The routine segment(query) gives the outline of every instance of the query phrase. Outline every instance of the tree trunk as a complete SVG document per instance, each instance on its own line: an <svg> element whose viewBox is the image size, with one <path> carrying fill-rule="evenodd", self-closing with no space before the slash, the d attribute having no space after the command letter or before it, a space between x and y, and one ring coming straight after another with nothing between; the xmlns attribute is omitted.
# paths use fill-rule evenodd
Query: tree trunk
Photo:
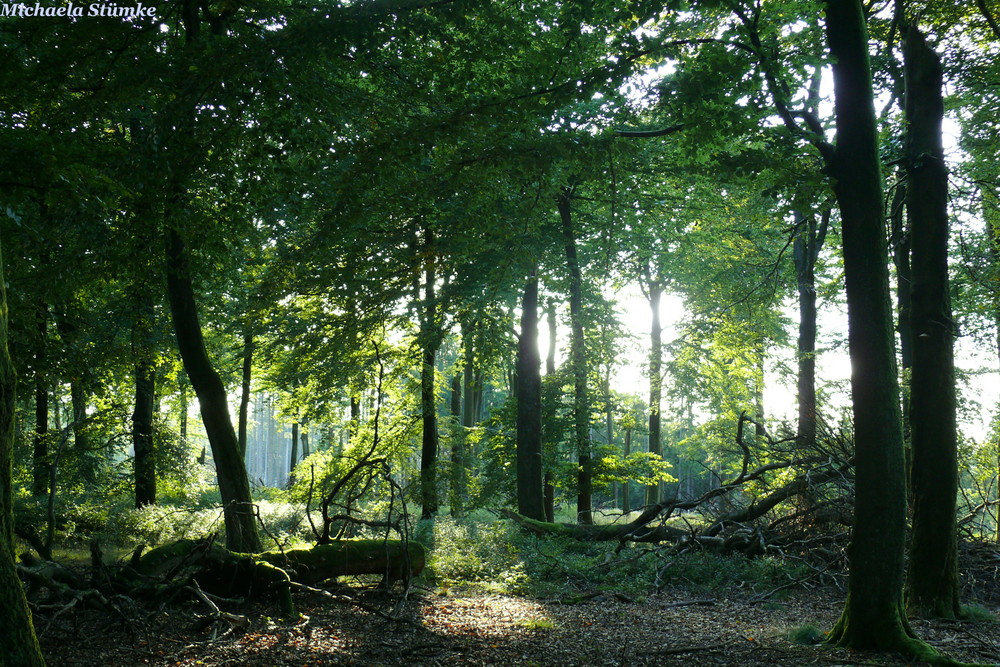
<svg viewBox="0 0 1000 667"><path fill-rule="evenodd" d="M291 487L294 482L293 472L298 461L299 432L300 426L299 422L295 421L292 426L291 444L287 486Z"/></svg>
<svg viewBox="0 0 1000 667"><path fill-rule="evenodd" d="M152 350L153 322L155 311L152 300L147 293L138 295L137 319L132 331L132 355L135 360L134 369L134 406L131 431L134 454L134 467L135 503L137 508L156 503L156 470L154 454L153 421L155 410L155 370Z"/></svg>
<svg viewBox="0 0 1000 667"><path fill-rule="evenodd" d="M537 312L538 286L537 276L534 269L525 286L523 295L517 366L516 419L516 461L518 510L521 515L543 521L544 515L542 464L541 409L541 388L540 361L538 349L538 316Z"/></svg>
<svg viewBox="0 0 1000 667"><path fill-rule="evenodd" d="M949 293L948 262L948 180L942 141L942 123L944 115L942 68L940 59L915 25L909 25L904 38L904 68L906 80L907 160L908 171L907 212L911 230L913 285L911 300L913 359L910 405L913 513L907 592L908 612L918 615L951 618L960 616L956 528L956 501L958 490L956 399L953 350L954 330Z"/></svg>
<svg viewBox="0 0 1000 667"><path fill-rule="evenodd" d="M184 368L197 395L206 432L211 447L224 508L227 549L240 552L257 552L261 550L248 478L237 436L231 421L225 388L209 359L203 339L190 272L189 253L179 233L172 228L167 231L167 284L173 323Z"/></svg>
<svg viewBox="0 0 1000 667"><path fill-rule="evenodd" d="M238 440L240 456L246 460L247 442L248 415L251 387L252 361L255 345L253 332L247 327L243 335L243 344L241 376L241 393L238 417Z"/></svg>
<svg viewBox="0 0 1000 667"><path fill-rule="evenodd" d="M469 323L463 321L461 325L461 332L463 347L463 394L464 400L463 404L462 423L466 428L474 427L478 420L478 416L475 403L475 391L476 387L475 370L475 354L473 336L473 326Z"/></svg>
<svg viewBox="0 0 1000 667"><path fill-rule="evenodd" d="M86 456L90 455L90 443L86 427L83 423L86 418L87 398L87 391L82 380L75 380L71 382L70 390L73 415L74 446L79 456Z"/></svg>
<svg viewBox="0 0 1000 667"><path fill-rule="evenodd" d="M454 517L463 516L467 482L466 478L465 447L465 430L461 423L462 417L462 373L456 368L451 380L451 393L450 410L452 422L451 457L450 513Z"/></svg>
<svg viewBox="0 0 1000 667"><path fill-rule="evenodd" d="M905 466L908 479L911 466L912 453L910 445L910 401L911 371L913 363L913 352L911 312L912 273L911 264L911 234L906 221L905 206L907 185L905 172L901 167L899 183L894 192L889 214L891 230L890 235L892 250L892 260L896 271L897 315L897 331L899 335L900 347L902 410ZM912 502L912 488L908 488L908 497Z"/></svg>
<svg viewBox="0 0 1000 667"><path fill-rule="evenodd" d="M622 485L622 513L627 516L632 511L630 493L630 485L627 478ZM627 459L631 453L632 428L628 426L625 430L624 441L624 455Z"/></svg>
<svg viewBox="0 0 1000 667"><path fill-rule="evenodd" d="M0 625L0 647L3 652L0 663L20 667L44 667L45 663L39 647L22 587L14 566L12 475L12 466L14 443L14 421L16 398L16 376L8 351L8 330L6 293L2 260L0 256L0 617L3 621Z"/></svg>
<svg viewBox="0 0 1000 667"><path fill-rule="evenodd" d="M573 418L574 422L574 441L579 466L577 479L578 483L577 509L578 521L584 524L593 524L592 509L592 485L590 427L590 409L587 385L587 362L582 303L582 281L576 246L576 238L572 220L571 203L572 189L567 187L562 190L558 198L558 209L560 214L570 283L571 357L574 382Z"/></svg>
<svg viewBox="0 0 1000 667"><path fill-rule="evenodd" d="M848 552L850 571L847 600L841 617L827 639L836 645L865 650L900 651L912 656L930 648L912 638L903 607L903 560L905 545L906 495L901 422L889 288L887 241L884 228L882 187L865 14L859 0L826 0L826 32L833 60L837 146L828 167L841 213L848 316L848 339L853 372L851 381L856 453L856 482L854 528Z"/></svg>
<svg viewBox="0 0 1000 667"><path fill-rule="evenodd" d="M556 369L555 359L557 340L557 333L556 310L554 301L549 300L546 309L546 315L548 326L548 338L549 344L545 363L547 376L555 375ZM554 522L555 486L550 464L546 465L543 457L543 502L545 517L545 521ZM549 447L548 454L550 462L555 455L556 446L549 434L551 427L543 422L543 452L545 447Z"/></svg>
<svg viewBox="0 0 1000 667"><path fill-rule="evenodd" d="M434 259L432 255L425 260L424 283L424 298L421 306L420 327L420 338L422 350L421 387L422 440L420 469L422 520L431 518L438 512L437 471L436 464L439 446L439 437L437 425L437 411L435 391L435 372L436 354L442 338L435 292L436 273ZM433 244L433 237L430 230L425 230L425 250Z"/></svg>
<svg viewBox="0 0 1000 667"><path fill-rule="evenodd" d="M829 220L829 209L822 213L822 221L818 229L814 217L796 212L795 216L798 229L793 246L793 253L797 279L797 288L800 316L797 345L798 361L797 389L798 393L796 441L801 451L812 450L815 446L817 425L815 380L817 321L817 297L815 287L815 265L824 240Z"/></svg>
<svg viewBox="0 0 1000 667"><path fill-rule="evenodd" d="M47 331L48 307L42 303L36 313L36 347L34 356L35 422L35 430L33 439L32 494L36 496L46 495L49 491L50 468L51 464L48 449L48 424L49 418L47 366Z"/></svg>
<svg viewBox="0 0 1000 667"><path fill-rule="evenodd" d="M661 285L658 281L650 279L647 288L647 298L649 302L651 313L649 372L649 383L650 397L648 423L649 440L648 445L648 452L662 457L661 413L660 415L662 395L662 329L660 315L660 306L663 290ZM646 504L656 504L660 501L659 484L655 483L646 488Z"/></svg>

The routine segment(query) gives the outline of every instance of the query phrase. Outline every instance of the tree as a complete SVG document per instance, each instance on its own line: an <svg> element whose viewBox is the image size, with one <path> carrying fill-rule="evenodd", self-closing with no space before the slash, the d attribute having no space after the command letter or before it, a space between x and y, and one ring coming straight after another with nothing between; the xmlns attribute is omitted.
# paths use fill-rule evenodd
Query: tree
<svg viewBox="0 0 1000 667"><path fill-rule="evenodd" d="M16 377L8 351L7 305L2 256L0 247L0 607L4 620L0 627L0 644L3 648L0 654L0 667L43 667L45 663L37 641L21 583L14 568L12 469Z"/></svg>
<svg viewBox="0 0 1000 667"><path fill-rule="evenodd" d="M851 392L855 439L855 470L856 480L854 528L848 554L850 568L848 595L842 616L827 638L831 644L865 650L898 651L912 657L926 658L936 652L912 636L903 607L903 564L906 524L906 491L898 381L894 345L892 311L889 298L888 253L883 217L883 198L871 71L869 63L866 18L860 0L826 0L826 32L833 64L836 129L836 145L828 166L841 215L848 316L848 337L852 365Z"/></svg>
<svg viewBox="0 0 1000 667"><path fill-rule="evenodd" d="M579 464L577 475L577 515L581 524L592 524L592 485L590 423L590 404L588 392L588 368L585 337L581 273L576 244L576 234L573 223L572 210L573 187L567 186L560 191L557 199L570 288L571 343L570 360L574 382L573 407L574 436L573 441Z"/></svg>
<svg viewBox="0 0 1000 667"><path fill-rule="evenodd" d="M903 47L906 84L906 123L907 210L912 258L911 322L913 358L910 392L911 489L913 500L913 518L907 581L907 608L913 614L950 618L960 616L956 515L958 484L956 401L953 342L956 331L952 317L948 270L948 176L942 139L944 113L942 64L915 22L905 26Z"/></svg>
<svg viewBox="0 0 1000 667"><path fill-rule="evenodd" d="M248 553L259 552L262 548L256 525L256 518L244 461L230 416L225 387L209 359L201 329L190 271L190 259L186 245L178 232L171 228L166 234L168 296L178 345L186 373L197 395L207 436L211 447L223 503L227 548L233 551Z"/></svg>
<svg viewBox="0 0 1000 667"><path fill-rule="evenodd" d="M517 406L516 432L517 490L518 510L521 515L540 521L546 519L543 498L541 392L540 360L538 349L538 280L535 269L526 281L522 303L521 326L518 345L516 402Z"/></svg>

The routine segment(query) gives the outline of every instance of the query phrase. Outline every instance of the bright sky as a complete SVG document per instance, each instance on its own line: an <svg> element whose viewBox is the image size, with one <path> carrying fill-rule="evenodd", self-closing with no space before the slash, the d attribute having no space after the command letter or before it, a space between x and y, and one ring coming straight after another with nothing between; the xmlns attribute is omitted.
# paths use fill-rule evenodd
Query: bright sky
<svg viewBox="0 0 1000 667"><path fill-rule="evenodd" d="M968 371L985 369L983 373L976 375L966 384L959 385L959 397L968 403L968 409L959 413L960 427L965 436L982 443L988 435L990 422L1000 400L1000 375L997 359L978 347L968 338L959 338L956 345L956 363L960 369ZM821 409L832 415L849 404L850 361L846 345L846 313L840 304L821 303L818 318L820 354L817 359L817 384L826 393L827 399ZM648 393L648 380L645 374L649 341L650 313L648 303L634 285L616 294L619 301L622 321L638 338L621 360L621 366L612 383L616 390L646 397ZM768 420L783 420L794 425L796 413L795 375L784 377L777 370L782 365L795 370L795 356L793 348L771 350L771 357L767 363L764 401ZM684 315L682 300L676 296L665 295L660 306L664 343L677 338L676 324ZM793 304L785 312L794 327L798 323L797 308ZM547 348L547 340L540 340L543 358Z"/></svg>

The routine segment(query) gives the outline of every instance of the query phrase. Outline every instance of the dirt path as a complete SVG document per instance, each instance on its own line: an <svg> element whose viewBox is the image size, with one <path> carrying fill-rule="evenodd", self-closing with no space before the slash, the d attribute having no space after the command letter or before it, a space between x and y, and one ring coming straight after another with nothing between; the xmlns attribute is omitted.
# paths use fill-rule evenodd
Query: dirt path
<svg viewBox="0 0 1000 667"><path fill-rule="evenodd" d="M575 605L477 593L441 595L422 590L411 596L402 611L406 622L388 620L376 614L317 597L298 597L304 620L288 622L266 617L275 611L263 605L249 610L252 618L247 629L212 639L211 629L196 629L197 615L207 611L203 604L192 604L153 617L145 627L127 626L104 615L66 613L49 625L38 623L49 664L57 667L151 665L159 666L410 665L837 665L907 665L892 658L793 644L786 638L789 629L809 624L828 630L842 606L838 592L827 590L798 591L784 600L754 604L732 600L699 601L679 593L658 595L636 602L597 597ZM990 664L1000 664L1000 629L996 623L913 623L918 634L954 657ZM373 593L363 598L370 607L392 611L392 602Z"/></svg>

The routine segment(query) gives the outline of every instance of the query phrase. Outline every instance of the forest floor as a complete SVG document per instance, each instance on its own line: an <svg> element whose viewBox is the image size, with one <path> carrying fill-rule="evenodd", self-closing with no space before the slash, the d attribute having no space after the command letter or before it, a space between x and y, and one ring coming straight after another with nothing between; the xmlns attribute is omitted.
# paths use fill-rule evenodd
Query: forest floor
<svg viewBox="0 0 1000 667"><path fill-rule="evenodd" d="M416 587L405 601L374 591L352 593L367 609L304 592L295 593L301 619L279 620L273 605L231 606L227 611L247 615L248 625L238 630L197 627L209 608L194 600L169 607L140 623L125 623L104 613L70 610L51 620L36 620L48 664L61 667L153 665L157 666L420 665L912 665L894 656L867 654L791 642L789 632L809 625L822 630L832 627L843 605L843 593L835 587L783 591L763 601L740 589L708 600L678 590L663 591L636 602L613 594L580 600L575 604L466 590L434 591ZM1000 625L996 622L911 621L917 634L948 655L966 661L1000 665ZM1000 612L1000 589L997 585L1000 557L993 550L962 559L967 598L994 613ZM398 610L400 621L386 618Z"/></svg>

